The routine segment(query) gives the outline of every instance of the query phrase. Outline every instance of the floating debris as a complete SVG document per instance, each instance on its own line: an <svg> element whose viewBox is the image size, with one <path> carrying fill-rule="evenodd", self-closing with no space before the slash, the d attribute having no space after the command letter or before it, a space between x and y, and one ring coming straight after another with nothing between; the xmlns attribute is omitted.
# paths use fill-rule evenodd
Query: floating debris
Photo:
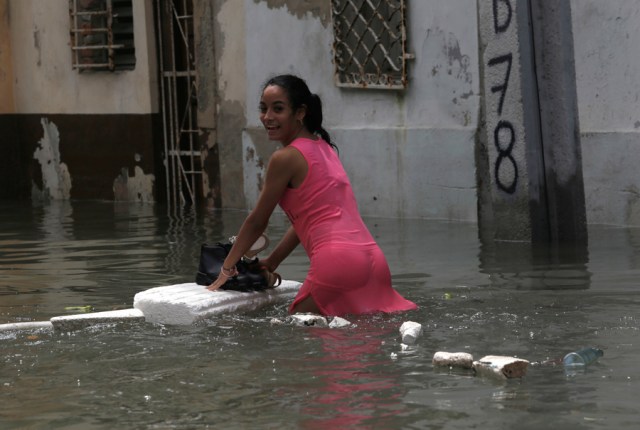
<svg viewBox="0 0 640 430"><path fill-rule="evenodd" d="M501 356L486 356L477 361L474 361L473 368L477 374L498 377L503 379L520 378L526 375L529 361L515 357Z"/></svg>
<svg viewBox="0 0 640 430"><path fill-rule="evenodd" d="M592 364L605 354L601 349L589 347L573 352L571 352L565 355L562 362L565 367L583 367Z"/></svg>
<svg viewBox="0 0 640 430"><path fill-rule="evenodd" d="M432 364L437 366L458 367L470 369L474 368L473 367L473 357L471 354L463 352L457 352L451 353L449 352L439 351L434 354L432 361Z"/></svg>
<svg viewBox="0 0 640 430"><path fill-rule="evenodd" d="M422 325L416 322L410 321L405 321L401 326L399 330L401 334L402 338L402 342L405 344L414 344L418 338L422 335L423 330L422 329Z"/></svg>

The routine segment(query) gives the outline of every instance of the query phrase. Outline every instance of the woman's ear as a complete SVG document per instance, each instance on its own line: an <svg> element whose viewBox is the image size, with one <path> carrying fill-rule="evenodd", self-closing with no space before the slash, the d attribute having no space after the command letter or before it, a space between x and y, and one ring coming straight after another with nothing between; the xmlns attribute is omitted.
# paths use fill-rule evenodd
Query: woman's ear
<svg viewBox="0 0 640 430"><path fill-rule="evenodd" d="M305 122L303 121L306 115L307 111L307 106L303 104L297 110L295 116L296 121Z"/></svg>

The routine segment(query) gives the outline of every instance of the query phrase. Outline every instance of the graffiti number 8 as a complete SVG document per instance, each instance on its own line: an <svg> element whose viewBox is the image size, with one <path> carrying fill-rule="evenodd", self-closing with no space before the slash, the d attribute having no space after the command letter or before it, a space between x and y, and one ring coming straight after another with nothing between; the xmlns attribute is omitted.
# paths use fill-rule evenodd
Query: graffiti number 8
<svg viewBox="0 0 640 430"><path fill-rule="evenodd" d="M515 193L518 180L518 169L516 161L513 157L512 152L515 142L515 132L511 123L507 121L501 120L497 125L494 131L494 143L498 153L494 169L494 174L496 183L499 189L509 194ZM507 159L511 165L511 169L502 163Z"/></svg>

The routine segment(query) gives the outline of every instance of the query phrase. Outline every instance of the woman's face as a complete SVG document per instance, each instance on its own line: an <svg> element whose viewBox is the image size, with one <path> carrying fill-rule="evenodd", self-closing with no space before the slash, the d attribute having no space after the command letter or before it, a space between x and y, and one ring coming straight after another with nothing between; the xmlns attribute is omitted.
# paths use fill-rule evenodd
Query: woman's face
<svg viewBox="0 0 640 430"><path fill-rule="evenodd" d="M286 93L282 87L275 85L269 85L264 90L261 98L259 107L260 111L260 119L268 134L269 140L279 141L285 146L289 144L299 134L303 127L302 120L304 117L304 109L299 109L294 113Z"/></svg>

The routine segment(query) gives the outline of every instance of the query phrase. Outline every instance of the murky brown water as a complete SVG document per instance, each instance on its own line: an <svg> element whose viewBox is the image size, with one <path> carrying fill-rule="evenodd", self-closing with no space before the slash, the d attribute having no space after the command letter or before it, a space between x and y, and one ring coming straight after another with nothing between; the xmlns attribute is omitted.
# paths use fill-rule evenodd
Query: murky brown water
<svg viewBox="0 0 640 430"><path fill-rule="evenodd" d="M520 244L481 244L474 224L366 218L368 224L388 257L397 290L420 305L419 311L399 315L353 318L358 327L345 330L270 325L271 317L286 315L286 303L248 314L223 316L194 327L168 327L150 324L101 326L70 333L30 332L0 332L0 429L63 429L334 428L390 428L443 429L491 428L636 429L640 372L638 368L640 324L640 229L591 227L589 252L576 259L547 260ZM131 308L135 293L149 288L192 280L201 242L219 240L236 233L245 213L228 211L169 217L155 206L92 202L42 205L0 203L0 323L39 321L66 313L68 307L89 306L96 311ZM470 352L477 358L490 354L518 356L535 362L562 357L567 352L590 344L604 349L605 356L582 372L567 373L561 366L532 365L523 380L497 381L431 366L431 357L438 350ZM422 323L425 332L416 345L403 349L397 327L406 319ZM307 266L306 256L298 250L280 269L286 279L303 279ZM274 239L286 229L286 221L277 215L267 233Z"/></svg>

